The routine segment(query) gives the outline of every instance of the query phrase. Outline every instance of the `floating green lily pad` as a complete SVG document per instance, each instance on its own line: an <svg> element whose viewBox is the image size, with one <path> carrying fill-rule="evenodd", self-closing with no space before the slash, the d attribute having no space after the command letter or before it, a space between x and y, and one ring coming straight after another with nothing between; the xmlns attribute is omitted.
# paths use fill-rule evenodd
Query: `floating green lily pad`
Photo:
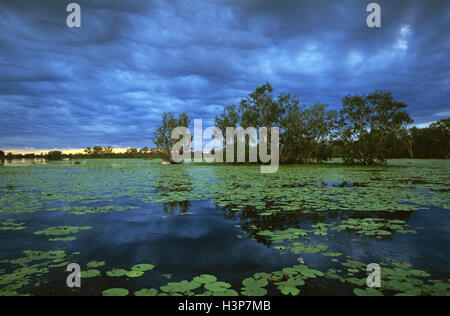
<svg viewBox="0 0 450 316"><path fill-rule="evenodd" d="M132 267L131 270L136 271L145 272L153 270L155 267L154 265L150 264L139 264Z"/></svg>
<svg viewBox="0 0 450 316"><path fill-rule="evenodd" d="M129 292L128 290L121 288L111 288L113 289L109 289L102 292L103 296L116 296L114 297L121 296L128 296Z"/></svg>
<svg viewBox="0 0 450 316"><path fill-rule="evenodd" d="M127 270L121 269L114 269L112 270L107 272L106 275L110 277L121 277L125 276L128 272Z"/></svg>
<svg viewBox="0 0 450 316"><path fill-rule="evenodd" d="M92 270L82 271L81 273L81 277L84 278L93 278L97 277L101 275L101 272L99 270L91 269Z"/></svg>
<svg viewBox="0 0 450 316"><path fill-rule="evenodd" d="M133 294L136 296L156 296L158 295L158 291L155 289L144 289L137 291Z"/></svg>

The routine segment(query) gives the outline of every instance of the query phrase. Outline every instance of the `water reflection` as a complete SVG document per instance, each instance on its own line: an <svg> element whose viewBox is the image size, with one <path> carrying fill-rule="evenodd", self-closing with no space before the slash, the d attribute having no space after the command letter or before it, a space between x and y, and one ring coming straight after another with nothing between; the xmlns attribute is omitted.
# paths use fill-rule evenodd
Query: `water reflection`
<svg viewBox="0 0 450 316"><path fill-rule="evenodd" d="M43 158L26 159L24 158L22 159L3 159L0 161L0 165L3 166L14 166L19 167L28 166L34 164L47 164L47 160Z"/></svg>
<svg viewBox="0 0 450 316"><path fill-rule="evenodd" d="M270 190L258 191L251 189L261 178L243 181L241 172L223 173L229 169L223 167L169 166L149 165L145 162L133 160L122 162L118 160L110 161L112 167L105 167L105 161L90 160L79 168L99 173L91 178L89 173L72 172L73 166L66 165L63 169L67 174L51 171L42 176L38 169L52 168L54 163L47 167L29 169L12 179L23 180L23 189L36 188L46 193L38 196L44 203L41 211L36 213L0 214L0 223L12 218L18 223L25 223L28 228L12 232L0 229L0 270L12 268L5 260L22 257L24 249L43 250L64 249L68 254L79 253L73 260L85 267L89 261L106 261L106 266L101 268L102 276L91 280L83 280L87 286L83 286L81 293L88 295L97 295L108 288L138 289L161 286L169 281L160 275L173 273L173 281L189 280L204 273L212 274L240 289L242 280L258 272L272 272L297 264L299 255L292 252L281 253L273 247L271 238L257 234L263 230L282 231L292 228L310 230L312 225L320 223L336 224L349 219L374 218L388 220L403 220L418 230L418 234L395 234L378 239L373 236L358 235L355 231L329 232L329 236L317 236L312 233L297 239L306 244L325 244L331 252L338 252L360 262L380 262L389 257L399 262L409 262L416 268L448 275L448 250L449 238L448 211L435 209L412 212L375 212L316 209L301 202L275 200ZM83 179L95 179L89 189L89 199L99 200L88 204L100 207L135 205L139 207L125 212L108 211L74 215L64 210L48 212L52 205L47 198L48 192L54 195L71 183L79 183ZM72 242L50 242L47 237L33 234L44 229L68 224L79 227L92 226L92 229L80 232ZM135 280L106 278L105 273L114 268L128 269L138 263L150 263L156 265L157 269ZM51 271L46 280L50 281L33 290L32 294L72 294L65 286L65 275L59 268ZM321 182L314 177L308 179L296 178L294 183L303 182L318 189L322 186L343 186L344 188L358 186L357 182L333 181L341 178L333 176ZM301 253L302 257L308 266L324 271L336 266L325 256ZM331 288L327 280L319 279L320 284L307 284L301 293L314 289L320 294L342 294L342 285ZM2 191L6 208L11 201L24 209L25 196ZM48 182L30 181L24 177L37 175L42 179L70 179L50 188ZM64 202L68 207L86 206L85 199ZM265 187L274 188L284 182L280 173L280 181L270 180ZM233 193L248 190L248 197ZM246 205L252 198L258 206ZM224 195L231 197L224 207ZM291 210L280 210L288 203ZM195 216L178 216L190 212ZM291 190L291 194L301 194L296 190ZM363 178L360 183L371 183ZM106 201L101 194L108 194ZM7 174L14 170L2 170ZM353 294L352 286L347 293ZM263 212L272 213L262 217ZM110 194L120 191L121 195Z"/></svg>
<svg viewBox="0 0 450 316"><path fill-rule="evenodd" d="M163 212L168 215L172 215L178 211L182 214L188 213L191 207L191 203L188 198L184 201L183 196L188 196L186 193L193 191L193 185L189 174L183 166L173 166L170 165L166 166L162 166L158 173L164 172L164 174L159 174L156 186L156 191L160 197L169 198L171 201L162 203ZM176 201L173 201L174 196L178 197ZM168 179L172 179L172 181L168 181Z"/></svg>
<svg viewBox="0 0 450 316"><path fill-rule="evenodd" d="M244 207L241 211L236 212L235 205L230 205L225 207L215 206L223 211L225 219L233 221L238 220L241 224L241 228L243 232L257 241L269 247L272 245L271 239L265 236L262 236L257 233L265 230L276 231L284 231L290 228L309 229L313 225L322 223L339 222L350 219L366 219L370 218L384 220L401 220L407 223L414 212L390 212L370 211L364 212L331 210L327 211L318 211L303 209L299 206L298 210L285 212L281 211L275 212L267 216L261 216L261 213L276 209L276 201L266 201L264 209L248 206ZM358 235L354 232L347 230L349 234ZM392 239L392 236L385 236L384 239ZM370 238L376 238L375 235Z"/></svg>

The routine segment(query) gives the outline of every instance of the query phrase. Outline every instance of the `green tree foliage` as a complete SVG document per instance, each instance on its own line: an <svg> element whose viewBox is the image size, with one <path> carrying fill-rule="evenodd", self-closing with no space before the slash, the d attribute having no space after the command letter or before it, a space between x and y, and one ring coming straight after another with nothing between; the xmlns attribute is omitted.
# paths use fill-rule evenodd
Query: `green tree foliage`
<svg viewBox="0 0 450 316"><path fill-rule="evenodd" d="M145 147L139 150L139 154L143 156L145 156L150 153L150 151L148 147L146 145Z"/></svg>
<svg viewBox="0 0 450 316"><path fill-rule="evenodd" d="M223 131L225 131L227 127L237 127L240 121L240 115L238 111L237 110L235 105L227 105L229 106L225 106L223 113L218 116L215 117L216 126L220 128Z"/></svg>
<svg viewBox="0 0 450 316"><path fill-rule="evenodd" d="M442 120L435 123L431 124L429 128L431 131L431 135L434 140L434 143L436 143L435 151L437 157L449 159L450 157L450 118Z"/></svg>
<svg viewBox="0 0 450 316"><path fill-rule="evenodd" d="M269 128L269 144L271 137L270 127L280 127L280 158L282 163L309 163L314 160L318 161L327 160L332 156L328 145L332 132L336 127L337 111L327 111L327 104L317 104L309 108L301 106L298 99L290 94L282 94L277 97L274 96L272 86L267 83L258 88L246 98L241 101L238 109L233 105L225 107L224 112L216 118L216 125L225 133L227 127L240 127L244 128L253 127L257 128L265 127ZM247 151L249 146L247 141Z"/></svg>
<svg viewBox="0 0 450 316"><path fill-rule="evenodd" d="M223 113L215 117L216 126L220 128L226 137L226 127L258 128L265 127L280 127L280 162L284 164L320 162L335 157L342 157L346 163L369 165L376 163L385 163L388 158L429 158L450 159L450 118L431 124L428 128L407 127L412 121L406 109L406 104L395 100L390 92L376 91L368 95L350 95L344 98L340 112L329 110L326 104L318 103L311 106L301 105L297 97L290 94L282 94L275 96L271 85L267 83L257 88L247 97L239 102L239 106L233 105L225 106ZM156 149L142 148L130 148L124 153L114 153L112 147L95 146L86 148L84 154L64 155L60 150L38 155L30 154L25 155L0 152L0 159L31 158L46 158L50 160L60 160L64 158L162 158L167 161L172 161L170 153L173 146L178 140L171 140L172 130L177 127L188 127L190 120L185 112L176 117L173 113L163 113L161 125L155 129L153 139ZM249 141L247 140L245 149L249 151Z"/></svg>
<svg viewBox="0 0 450 316"><path fill-rule="evenodd" d="M280 146L281 156L282 163L302 163L306 164L314 161L318 162L330 159L332 155L331 147L329 143L336 136L337 126L337 112L327 110L328 105L324 104L316 104L311 107L300 106L298 100L288 95L284 95L284 104L288 104L286 114L283 118L281 126L282 130Z"/></svg>
<svg viewBox="0 0 450 316"><path fill-rule="evenodd" d="M366 165L371 165L377 163L385 163L395 149L390 146L392 138L401 133L402 129L408 124L413 123L406 109L406 104L395 100L390 92L376 91L366 96L362 95L346 96L343 100L343 107L339 114L339 121L341 128L341 136L343 160L347 163L356 163Z"/></svg>
<svg viewBox="0 0 450 316"><path fill-rule="evenodd" d="M137 148L128 148L125 153L125 156L128 158L134 158L138 156L139 152Z"/></svg>
<svg viewBox="0 0 450 316"><path fill-rule="evenodd" d="M50 160L54 160L54 161L58 160L62 160L64 157L62 152L60 151L51 151L46 155L46 159Z"/></svg>
<svg viewBox="0 0 450 316"><path fill-rule="evenodd" d="M401 144L393 157L400 158L400 157L419 158L427 158L450 159L450 118L447 118L432 124L426 128L421 128L413 127L409 129L404 129L395 141Z"/></svg>
<svg viewBox="0 0 450 316"><path fill-rule="evenodd" d="M231 127L235 128L239 126L240 120L240 114L237 109L235 105L229 105L224 107L223 113L217 116L216 115L215 122L216 126L221 129L224 134L225 138L226 129L227 127ZM224 146L226 143L226 139L224 138Z"/></svg>
<svg viewBox="0 0 450 316"><path fill-rule="evenodd" d="M224 107L223 113L215 117L215 122L216 126L222 130L224 139L223 140L224 152L224 156L226 156L226 144L227 140L226 129L227 127L231 127L235 128L239 126L240 120L240 114L238 110L235 105L229 105ZM237 159L237 148L236 137L234 137L234 146L235 162ZM232 142L232 138L227 141Z"/></svg>
<svg viewBox="0 0 450 316"><path fill-rule="evenodd" d="M133 147L128 149L123 153L113 153L113 147L109 146L109 147L94 146L93 148L89 147L84 150L85 155L91 158L157 158L155 152L146 147L139 149ZM79 155L74 155L74 158L80 158Z"/></svg>
<svg viewBox="0 0 450 316"><path fill-rule="evenodd" d="M106 158L114 156L112 147L108 147L94 146L93 148L89 147L87 147L84 151L87 156L94 158Z"/></svg>
<svg viewBox="0 0 450 316"><path fill-rule="evenodd" d="M171 149L178 140L172 140L171 135L173 130L178 127L188 127L190 122L189 116L185 113L181 113L177 119L173 113L164 113L162 117L162 124L155 129L154 134L153 141L156 147L160 152L161 158L168 162L173 162L170 151Z"/></svg>
<svg viewBox="0 0 450 316"><path fill-rule="evenodd" d="M98 157L102 156L103 152L103 148L99 146L95 146L92 149L92 153L90 154L94 157Z"/></svg>
<svg viewBox="0 0 450 316"><path fill-rule="evenodd" d="M266 127L280 126L281 120L285 112L282 102L277 102L273 95L273 88L268 82L266 84L258 88L246 98L240 101L239 111L241 115L240 123L243 128L253 127L257 128Z"/></svg>

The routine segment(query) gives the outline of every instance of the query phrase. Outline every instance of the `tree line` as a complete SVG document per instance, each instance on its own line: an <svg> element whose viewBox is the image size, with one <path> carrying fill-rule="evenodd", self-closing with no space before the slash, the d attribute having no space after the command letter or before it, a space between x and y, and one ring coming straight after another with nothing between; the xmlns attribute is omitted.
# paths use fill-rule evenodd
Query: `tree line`
<svg viewBox="0 0 450 316"><path fill-rule="evenodd" d="M33 153L29 154L18 154L8 153L6 154L2 151L0 151L0 160L25 159L45 159L53 161L56 161L64 159L86 159L99 158L97 159L106 158L143 158L152 159L161 157L160 153L156 150L152 150L146 147L140 149L136 148L129 148L124 152L118 153L114 153L112 147L107 147L96 146L92 147L87 147L84 151L84 153L67 154L57 150L46 153L36 154Z"/></svg>
<svg viewBox="0 0 450 316"><path fill-rule="evenodd" d="M377 90L367 95L349 95L343 98L341 110L331 110L327 104L317 103L311 106L303 105L296 96L286 93L275 96L271 85L267 83L259 87L236 105L228 105L215 119L216 126L225 131L227 127L257 128L268 127L270 141L270 127L280 127L280 163L285 164L295 163L306 164L325 161L337 157L342 158L345 163L366 165L383 164L390 158L425 158L446 159L450 158L450 118L441 120L425 128L407 127L414 122L408 113L406 104L395 99L390 92ZM186 113L182 113L177 116L172 113L163 113L161 125L156 127L153 137L154 148L130 148L122 153L114 153L112 147L95 146L86 148L82 154L65 154L60 151L52 151L46 154L16 154L0 152L0 159L35 158L44 158L51 160L93 158L160 158L171 162L170 150L177 141L171 139L172 130L177 127L189 127L190 119ZM250 140L246 139L247 151Z"/></svg>
<svg viewBox="0 0 450 316"><path fill-rule="evenodd" d="M338 111L329 109L328 104L318 103L311 106L302 105L296 96L286 93L275 96L271 85L266 83L240 101L239 105L228 105L215 119L216 126L225 131L227 127L257 128L268 127L270 140L270 127L280 127L280 162L284 164L296 163L305 164L325 161L335 157L341 157L345 163L367 165L384 164L388 158L433 158L446 159L450 158L450 118L431 124L428 128L407 127L414 122L408 113L406 104L395 99L390 92L377 90L367 95L348 95L342 99L342 108ZM171 140L171 129L180 126L188 127L190 120L186 113L181 113L177 119L173 113L164 113L161 125L156 128L153 141L158 149L163 153L166 160L170 160L170 151L176 140ZM247 138L247 149L249 141Z"/></svg>

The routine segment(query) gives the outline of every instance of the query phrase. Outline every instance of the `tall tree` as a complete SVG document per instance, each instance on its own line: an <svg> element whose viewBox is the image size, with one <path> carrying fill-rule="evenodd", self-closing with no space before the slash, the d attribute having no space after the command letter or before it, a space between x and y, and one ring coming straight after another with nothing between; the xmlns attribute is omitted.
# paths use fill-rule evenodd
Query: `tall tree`
<svg viewBox="0 0 450 316"><path fill-rule="evenodd" d="M332 154L330 150L329 141L333 139L335 135L333 134L337 129L337 112L332 110L327 110L328 105L322 103L318 103L304 110L302 114L303 120L298 123L301 124L301 134L299 135L301 146L300 153L300 162L307 163L314 159L318 162L328 160Z"/></svg>
<svg viewBox="0 0 450 316"><path fill-rule="evenodd" d="M342 137L344 161L348 163L357 163L366 165L370 165L376 163L384 163L389 156L392 150L389 146L389 138L392 137L408 124L413 122L406 110L407 105L394 99L390 92L376 91L366 96L362 95L346 96L343 100L343 106L340 112L341 136Z"/></svg>
<svg viewBox="0 0 450 316"><path fill-rule="evenodd" d="M145 147L139 150L139 154L144 157L150 153L150 151L148 147L146 145Z"/></svg>
<svg viewBox="0 0 450 316"><path fill-rule="evenodd" d="M111 155L113 152L113 148L109 146L110 147L107 147L103 148L103 154L106 155Z"/></svg>
<svg viewBox="0 0 450 316"><path fill-rule="evenodd" d="M92 148L91 147L87 147L84 151L86 155L90 156L91 154L92 156Z"/></svg>
<svg viewBox="0 0 450 316"><path fill-rule="evenodd" d="M313 105L312 107L300 106L298 100L288 95L282 96L284 105L286 109L286 115L283 117L281 127L282 127L281 146L282 157L281 160L284 163L302 163L307 164L314 160L318 162L328 160L332 154L329 142L334 138L337 127L337 112L327 110L328 105L320 103Z"/></svg>
<svg viewBox="0 0 450 316"><path fill-rule="evenodd" d="M240 122L240 114L237 109L235 105L229 105L224 107L223 113L217 116L216 115L215 122L216 126L221 129L223 133L225 133L227 127L234 127L234 128L238 126Z"/></svg>
<svg viewBox="0 0 450 316"><path fill-rule="evenodd" d="M259 134L259 128L267 128L267 144L268 148L271 148L272 131L272 127L279 127L283 116L285 112L285 109L275 97L273 93L273 89L269 82L259 87L246 98L241 100L239 108L239 112L241 116L240 123L241 127L245 129L252 127L256 129ZM251 146L255 145L259 147L259 143L254 137L249 135L249 140L245 139L245 157L247 157L251 151Z"/></svg>
<svg viewBox="0 0 450 316"><path fill-rule="evenodd" d="M219 115L216 116L215 121L216 126L222 131L224 137L223 140L224 151L223 152L226 157L226 147L227 141L230 143L233 141L234 147L234 153L235 157L234 161L238 160L237 159L237 148L236 135L227 140L226 131L227 128L236 128L239 126L241 117L239 112L235 105L229 105L225 106L223 112Z"/></svg>
<svg viewBox="0 0 450 316"><path fill-rule="evenodd" d="M275 126L279 126L281 122L281 119L285 112L285 110L281 103L277 101L273 95L273 89L269 82L263 85L264 86L259 87L245 99L241 100L239 110L241 114L241 124L243 128L252 127L258 128L263 127L269 128Z"/></svg>
<svg viewBox="0 0 450 316"><path fill-rule="evenodd" d="M173 162L171 154L171 150L175 144L179 141L171 139L172 132L175 128L180 127L188 127L190 122L189 116L185 113L180 113L177 119L173 113L163 113L162 118L162 122L160 126L157 126L154 132L153 141L156 147L160 152L163 159L168 162Z"/></svg>
<svg viewBox="0 0 450 316"><path fill-rule="evenodd" d="M437 150L439 158L443 158L450 159L450 117L439 121L430 125L431 134L435 144L437 145L435 147Z"/></svg>
<svg viewBox="0 0 450 316"><path fill-rule="evenodd" d="M328 142L336 128L337 111L327 111L327 104L317 104L309 108L302 106L297 98L290 94L282 94L277 97L274 96L272 86L268 83L258 88L246 98L241 101L238 111L235 106L227 106L222 114L216 117L216 126L225 131L226 127L235 127L239 126L244 128L253 127L258 128L269 127L269 142L270 140L270 127L280 127L280 159L282 163L310 163L313 159L319 161L328 159L331 155L330 147ZM248 142L245 149L248 150Z"/></svg>
<svg viewBox="0 0 450 316"><path fill-rule="evenodd" d="M414 129L410 129L406 127L403 128L399 130L398 138L399 140L403 145L407 152L409 156L409 158L415 158L414 147L414 138L413 133ZM401 157L402 155L401 154L396 156L397 157Z"/></svg>
<svg viewBox="0 0 450 316"><path fill-rule="evenodd" d="M281 130L280 141L280 162L284 164L289 163L296 163L299 159L299 155L302 149L301 146L301 140L300 136L302 133L303 128L301 123L303 119L303 114L304 108L296 97L289 94L286 94L279 97L278 101L280 102L285 109L285 115L281 120L280 126Z"/></svg>
<svg viewBox="0 0 450 316"><path fill-rule="evenodd" d="M51 151L46 155L46 159L51 160L62 160L63 158L63 153L60 151Z"/></svg>
<svg viewBox="0 0 450 316"><path fill-rule="evenodd" d="M92 156L96 157L100 157L102 156L104 152L103 147L99 146L94 146L92 149Z"/></svg>
<svg viewBox="0 0 450 316"><path fill-rule="evenodd" d="M125 153L125 156L129 158L136 158L138 155L138 149L133 147L132 148L128 148Z"/></svg>

